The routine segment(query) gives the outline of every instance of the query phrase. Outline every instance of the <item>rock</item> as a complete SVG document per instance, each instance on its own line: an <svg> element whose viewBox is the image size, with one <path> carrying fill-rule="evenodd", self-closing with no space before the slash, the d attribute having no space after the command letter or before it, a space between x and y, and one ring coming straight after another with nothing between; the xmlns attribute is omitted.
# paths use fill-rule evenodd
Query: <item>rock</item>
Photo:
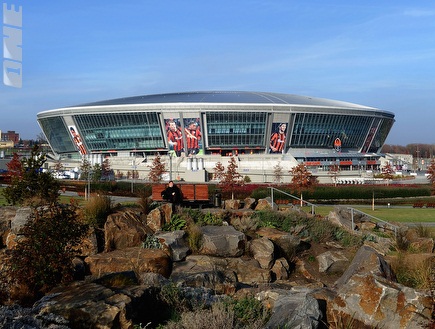
<svg viewBox="0 0 435 329"><path fill-rule="evenodd" d="M224 205L224 209L227 210L236 210L240 208L240 200L232 199L228 199L230 200L225 200Z"/></svg>
<svg viewBox="0 0 435 329"><path fill-rule="evenodd" d="M262 269L257 261L253 259L251 260L247 260L240 258L227 258L228 264L227 268L229 268L235 272L237 277L238 282L243 283L249 285L255 286L259 284L268 283L272 282L272 272L267 269Z"/></svg>
<svg viewBox="0 0 435 329"><path fill-rule="evenodd" d="M172 265L171 259L163 250L157 249L145 249L141 247L134 247L130 248L94 255L85 258L85 262L87 266L89 273L94 276L99 276L103 274L127 271L133 271L137 273L148 272L158 273L167 278L170 276Z"/></svg>
<svg viewBox="0 0 435 329"><path fill-rule="evenodd" d="M254 198L249 198L249 197L244 199L244 209L254 209L256 204L256 199Z"/></svg>
<svg viewBox="0 0 435 329"><path fill-rule="evenodd" d="M251 241L249 245L249 249L254 258L259 262L261 268L266 269L271 269L274 263L274 244L268 238L262 237L264 238L255 239Z"/></svg>
<svg viewBox="0 0 435 329"><path fill-rule="evenodd" d="M388 329L405 328L409 329L418 328L423 328L428 325L431 314L433 300L429 294L429 292L425 293L406 287L395 282L395 276L391 269L382 256L370 247L362 246L358 251L348 269L335 284L335 291L329 294L327 302L328 319L339 317L350 319L360 326L379 327Z"/></svg>
<svg viewBox="0 0 435 329"><path fill-rule="evenodd" d="M323 324L322 320L324 317L320 308L319 302L311 295L309 289L294 289L288 290L277 289L273 290L268 290L257 294L257 297L265 303L271 306L272 315L264 327L266 329L284 328L301 329L308 329L323 328Z"/></svg>
<svg viewBox="0 0 435 329"><path fill-rule="evenodd" d="M92 283L76 283L70 286L55 289L49 294L36 303L34 307L40 310L39 315L55 314L64 318L69 321L68 325L72 328L77 329L94 328L109 329L113 328L126 329L132 328L134 323L145 323L152 322L156 323L160 316L161 321L161 309L165 306L157 299L157 294L159 290L153 287L141 286L135 286L125 287L121 290L117 290L106 287L100 284L91 282Z"/></svg>
<svg viewBox="0 0 435 329"><path fill-rule="evenodd" d="M164 246L164 250L167 250L168 254L171 258L173 262L182 261L186 257L190 250L186 243L184 238L185 236L185 231L181 230L176 230L178 231L156 233L155 236L160 242Z"/></svg>
<svg viewBox="0 0 435 329"><path fill-rule="evenodd" d="M45 313L41 314L39 308L24 308L17 305L10 306L0 306L0 328L6 329L13 328L21 329L19 328L34 329L44 329L48 328L53 329L72 329L69 325L69 321L64 318L64 317L50 313Z"/></svg>
<svg viewBox="0 0 435 329"><path fill-rule="evenodd" d="M318 261L319 265L319 272L332 273L343 273L349 264L349 261L345 255L340 251L328 251L321 254L316 257Z"/></svg>
<svg viewBox="0 0 435 329"><path fill-rule="evenodd" d="M346 314L348 318L353 319L369 327L376 327L388 329L406 328L408 329L427 328L431 315L433 299L430 296L399 284L396 284L386 278L369 273L365 274L355 274L347 280L345 285L341 285L337 292L337 297L328 303L328 318L332 319L335 314Z"/></svg>
<svg viewBox="0 0 435 329"><path fill-rule="evenodd" d="M227 269L228 265L228 260L221 258L202 255L192 255L187 257L185 261L176 263L174 265L170 280L181 285L191 287L203 287L214 290L216 294L227 294L231 295L236 291L237 283L237 275L232 271Z"/></svg>
<svg viewBox="0 0 435 329"><path fill-rule="evenodd" d="M119 212L109 215L104 227L105 237L105 246L104 250L105 252L132 247L140 246L142 242L146 239L148 229L141 219L140 215L132 211L122 211L124 212Z"/></svg>
<svg viewBox="0 0 435 329"><path fill-rule="evenodd" d="M255 211L261 211L268 210L277 209L277 205L275 203L274 207L269 199L271 198L268 199L259 199L255 208Z"/></svg>
<svg viewBox="0 0 435 329"><path fill-rule="evenodd" d="M231 226L213 226L209 225L201 227L201 231L203 236L202 240L202 244L199 251L200 254L211 255L221 257L239 257L245 252L246 236L241 232L237 231Z"/></svg>
<svg viewBox="0 0 435 329"><path fill-rule="evenodd" d="M275 278L273 279L278 280L286 280L289 278L290 268L289 264L285 258L281 257L282 258L277 259L274 264L272 268L272 273L273 271Z"/></svg>
<svg viewBox="0 0 435 329"><path fill-rule="evenodd" d="M150 211L146 219L146 224L153 232L157 232L160 231L165 223L165 217L162 212L160 208L161 207L159 207Z"/></svg>
<svg viewBox="0 0 435 329"><path fill-rule="evenodd" d="M278 229L266 227L262 227L255 232L258 236L265 237L271 240L278 248L281 254L288 256L292 256L297 253L305 250L309 249L310 245L306 242L302 240L298 237L290 233L278 230Z"/></svg>
<svg viewBox="0 0 435 329"><path fill-rule="evenodd" d="M169 283L169 280L158 273L148 272L146 273L140 273L138 277L138 280L139 284L149 286L160 287Z"/></svg>
<svg viewBox="0 0 435 329"><path fill-rule="evenodd" d="M15 216L11 222L11 232L17 235L20 234L21 229L29 220L32 213L32 209L29 207L22 207L17 209L16 214Z"/></svg>
<svg viewBox="0 0 435 329"><path fill-rule="evenodd" d="M343 275L335 282L335 286L340 287L346 284L352 275L357 274L370 274L382 277L395 282L396 280L395 276L391 268L387 263L383 257L372 248L366 246L362 246L357 252L352 261L352 262Z"/></svg>

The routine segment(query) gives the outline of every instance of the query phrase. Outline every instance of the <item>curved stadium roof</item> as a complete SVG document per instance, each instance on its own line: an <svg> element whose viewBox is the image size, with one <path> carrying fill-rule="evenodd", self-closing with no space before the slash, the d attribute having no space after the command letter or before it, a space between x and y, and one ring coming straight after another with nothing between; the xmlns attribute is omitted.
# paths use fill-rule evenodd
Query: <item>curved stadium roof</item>
<svg viewBox="0 0 435 329"><path fill-rule="evenodd" d="M230 91L197 91L195 92L187 92L173 93L157 94L120 98L95 102L78 105L69 107L103 106L120 105L148 104L163 103L221 103L244 104L291 105L300 106L313 106L368 110L380 111L394 116L393 113L375 108L352 103L321 98L289 94L264 92Z"/></svg>

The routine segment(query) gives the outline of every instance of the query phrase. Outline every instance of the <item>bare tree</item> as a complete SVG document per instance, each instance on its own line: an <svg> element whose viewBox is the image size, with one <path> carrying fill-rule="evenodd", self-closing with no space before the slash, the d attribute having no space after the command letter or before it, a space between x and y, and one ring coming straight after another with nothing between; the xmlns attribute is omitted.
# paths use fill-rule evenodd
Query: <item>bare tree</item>
<svg viewBox="0 0 435 329"><path fill-rule="evenodd" d="M273 168L274 170L274 181L279 184L282 182L283 176L283 168L280 163L279 161Z"/></svg>

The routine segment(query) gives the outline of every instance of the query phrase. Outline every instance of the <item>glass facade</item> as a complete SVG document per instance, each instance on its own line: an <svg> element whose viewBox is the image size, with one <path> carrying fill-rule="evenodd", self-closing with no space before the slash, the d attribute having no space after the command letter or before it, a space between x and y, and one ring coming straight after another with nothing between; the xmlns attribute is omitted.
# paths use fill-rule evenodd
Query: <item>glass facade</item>
<svg viewBox="0 0 435 329"><path fill-rule="evenodd" d="M383 119L371 144L369 148L368 152L379 152L379 150L383 145L388 135L388 134L392 127L394 122L393 120L385 119Z"/></svg>
<svg viewBox="0 0 435 329"><path fill-rule="evenodd" d="M69 132L61 115L56 117L51 117L38 120L42 129L54 152L59 153L68 153L77 152L77 148L73 143Z"/></svg>
<svg viewBox="0 0 435 329"><path fill-rule="evenodd" d="M323 148L332 148L335 139L338 138L342 141L342 148L360 148L374 119L368 116L342 115L311 113L294 113L294 123L290 143L290 147L296 148L300 147Z"/></svg>
<svg viewBox="0 0 435 329"><path fill-rule="evenodd" d="M267 114L264 112L236 112L212 112L206 113L208 147L213 148L226 148L230 147L243 148L265 147L265 139L267 120Z"/></svg>
<svg viewBox="0 0 435 329"><path fill-rule="evenodd" d="M394 113L349 103L291 95L267 93L232 92L201 92L152 95L115 100L111 100L68 108L64 108L38 113L38 121L54 152L59 154L78 155L81 146L82 154L103 153L115 153L119 151L141 151L152 154L156 152L172 152L203 154L226 154L230 151L248 149L254 154L263 153L285 154L290 151L295 156L303 149L320 149L334 151L334 141L340 141L340 150L358 153L378 153L394 123ZM168 128L170 120L176 120L181 131L180 139L176 149L170 139ZM74 137L70 131L72 127L82 139L78 145L73 144ZM192 130L191 125L195 126L197 130Z"/></svg>
<svg viewBox="0 0 435 329"><path fill-rule="evenodd" d="M81 134L87 147L91 151L122 150L134 149L151 150L165 148L164 139L158 114L155 112L135 112L133 113L113 113L91 114L85 114L77 115L73 117L80 129Z"/></svg>

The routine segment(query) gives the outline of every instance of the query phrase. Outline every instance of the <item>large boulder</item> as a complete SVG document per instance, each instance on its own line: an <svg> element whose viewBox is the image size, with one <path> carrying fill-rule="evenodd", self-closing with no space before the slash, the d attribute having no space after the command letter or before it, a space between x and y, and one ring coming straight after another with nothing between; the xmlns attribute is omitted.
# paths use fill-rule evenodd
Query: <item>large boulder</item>
<svg viewBox="0 0 435 329"><path fill-rule="evenodd" d="M261 268L259 263L254 259L245 259L241 258L227 258L228 263L227 267L236 273L237 281L244 284L253 286L257 286L259 284L266 284L272 282L273 278L271 270Z"/></svg>
<svg viewBox="0 0 435 329"><path fill-rule="evenodd" d="M300 329L309 329L324 328L323 324L326 322L319 303L311 294L309 289L296 289L294 288L289 290L279 289L268 290L258 293L257 296L263 303L270 306L272 314L269 320L264 327L266 329L285 328Z"/></svg>
<svg viewBox="0 0 435 329"><path fill-rule="evenodd" d="M143 241L145 241L148 232L150 231L142 221L140 215L132 211L122 211L124 212L119 212L109 215L104 226L105 240L105 249L104 247L105 252L132 247L140 246Z"/></svg>
<svg viewBox="0 0 435 329"><path fill-rule="evenodd" d="M68 321L67 326L63 327L44 327L47 328L68 328L83 329L91 328L110 329L114 328L125 329L133 328L133 324L151 322L156 323L164 312L160 312L164 306L156 297L159 290L154 287L142 286L126 286L121 289L116 289L95 282L87 283L80 282L67 287L62 287L54 289L51 293L43 298L34 305L34 309L39 311L38 317L48 317L48 315L53 314Z"/></svg>
<svg viewBox="0 0 435 329"><path fill-rule="evenodd" d="M348 280L355 274L371 274L377 276L383 277L387 279L392 281L396 281L395 275L390 266L386 261L382 255L377 252L372 248L367 246L362 246L357 252L348 268L340 278L335 282L335 286L339 287L346 285Z"/></svg>
<svg viewBox="0 0 435 329"><path fill-rule="evenodd" d="M341 321L352 321L357 327L377 327L389 329L404 328L410 329L425 328L430 320L433 300L429 292L422 292L396 283L394 273L383 257L372 248L364 246L359 249L352 262L341 278L336 281L334 289L323 290L315 293L317 300L326 300L327 308L327 317L330 322L334 319Z"/></svg>
<svg viewBox="0 0 435 329"><path fill-rule="evenodd" d="M170 222L172 217L172 207L170 203L165 203L150 211L147 216L146 220L146 224L153 232L157 232L160 231L165 224Z"/></svg>
<svg viewBox="0 0 435 329"><path fill-rule="evenodd" d="M207 256L205 255L190 255L182 262L174 263L172 272L170 278L170 280L182 286L193 287L193 288L202 287L213 290L217 294L232 294L236 291L237 283L237 276L233 271L228 269L228 260L223 258Z"/></svg>
<svg viewBox="0 0 435 329"><path fill-rule="evenodd" d="M223 257L239 257L244 253L246 244L246 238L245 234L236 230L231 226L215 226L210 225L201 227L202 239L202 244L199 251L202 254Z"/></svg>
<svg viewBox="0 0 435 329"><path fill-rule="evenodd" d="M158 273L165 277L169 277L172 269L172 262L169 256L161 249L147 249L140 247L134 247L130 248L92 255L85 258L85 262L87 266L89 273L94 276L98 276L109 273L129 271L134 271L135 273L150 272Z"/></svg>
<svg viewBox="0 0 435 329"><path fill-rule="evenodd" d="M274 228L266 227L261 227L255 232L258 236L267 238L273 242L277 247L280 253L284 255L289 255L304 251L310 248L310 245L294 234L287 232L282 231Z"/></svg>
<svg viewBox="0 0 435 329"><path fill-rule="evenodd" d="M346 314L348 318L353 319L369 327L376 327L388 329L405 328L410 329L425 328L429 325L433 304L433 300L429 293L420 292L416 290L393 282L383 277L369 274L356 274L347 280L346 284L341 286L337 291L336 297L328 304L328 318L332 319L334 315L341 314Z"/></svg>

